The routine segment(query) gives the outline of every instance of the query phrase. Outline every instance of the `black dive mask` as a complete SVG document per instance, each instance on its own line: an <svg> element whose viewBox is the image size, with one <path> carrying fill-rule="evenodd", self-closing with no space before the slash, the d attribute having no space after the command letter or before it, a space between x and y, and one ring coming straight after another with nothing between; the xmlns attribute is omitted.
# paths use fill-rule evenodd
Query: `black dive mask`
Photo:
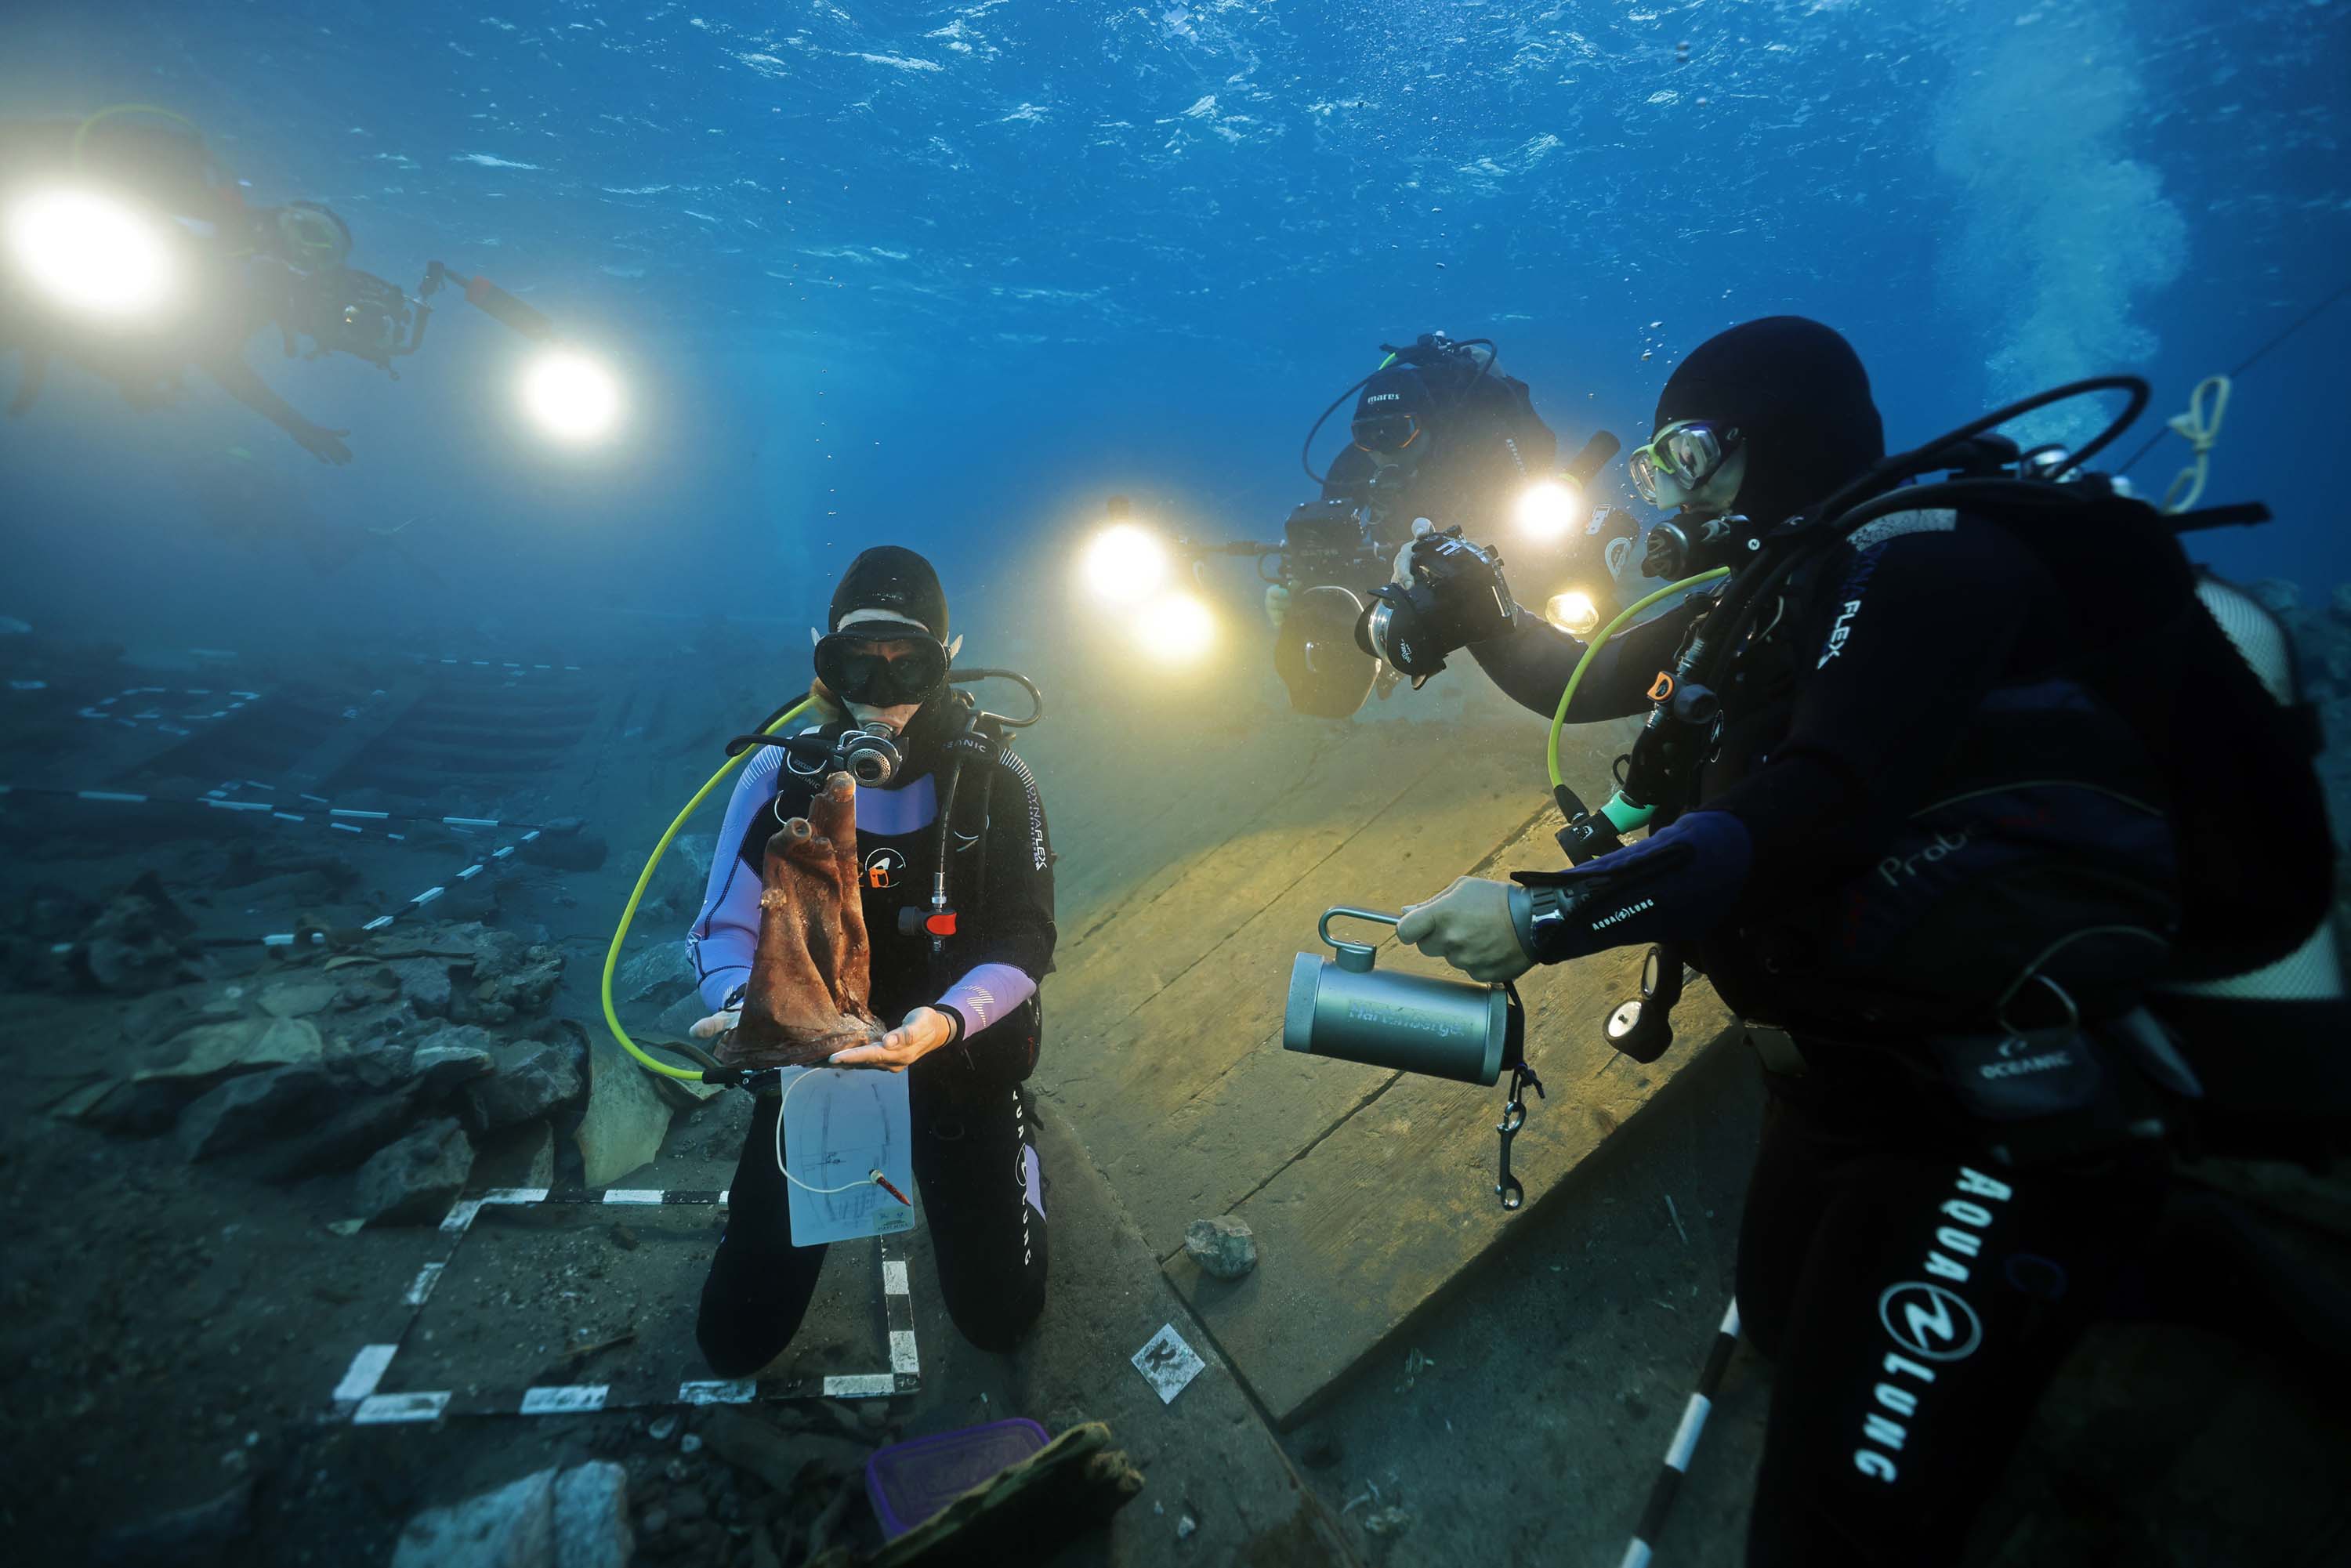
<svg viewBox="0 0 2351 1568"><path fill-rule="evenodd" d="M946 647L927 639L907 639L895 658L883 655L872 638L858 636L853 631L822 637L814 647L814 664L817 675L840 698L871 706L888 707L924 702L941 688L948 668Z"/></svg>

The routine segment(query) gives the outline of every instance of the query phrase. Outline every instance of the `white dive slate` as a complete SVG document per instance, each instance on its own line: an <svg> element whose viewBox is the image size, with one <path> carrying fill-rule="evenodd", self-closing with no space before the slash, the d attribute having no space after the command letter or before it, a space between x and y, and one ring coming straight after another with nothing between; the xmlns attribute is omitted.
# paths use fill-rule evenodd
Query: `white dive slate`
<svg viewBox="0 0 2351 1568"><path fill-rule="evenodd" d="M795 1247L910 1231L915 1221L914 1209L866 1178L877 1167L900 1194L914 1197L908 1086L906 1075L870 1070L810 1068L784 1070L781 1133L788 1182L789 1227Z"/></svg>

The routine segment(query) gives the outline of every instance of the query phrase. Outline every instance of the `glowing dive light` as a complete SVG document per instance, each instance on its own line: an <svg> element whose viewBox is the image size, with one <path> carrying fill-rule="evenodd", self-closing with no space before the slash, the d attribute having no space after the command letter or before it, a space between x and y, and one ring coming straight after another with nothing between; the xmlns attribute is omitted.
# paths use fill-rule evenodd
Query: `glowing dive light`
<svg viewBox="0 0 2351 1568"><path fill-rule="evenodd" d="M1191 663L1206 653L1217 639L1217 625L1214 614L1200 599L1186 593L1173 593L1163 596L1144 607L1136 620L1136 631L1146 652L1160 662L1171 664Z"/></svg>
<svg viewBox="0 0 2351 1568"><path fill-rule="evenodd" d="M164 237L158 227L121 203L89 192L46 191L21 200L8 214L10 246L24 274L56 303L80 314L124 319L151 316L177 295L179 283Z"/></svg>
<svg viewBox="0 0 2351 1568"><path fill-rule="evenodd" d="M617 423L621 410L620 385L609 371L590 358L572 350L558 349L535 361L526 371L522 390L525 407L547 432L567 441L587 442L605 434Z"/></svg>
<svg viewBox="0 0 2351 1568"><path fill-rule="evenodd" d="M1538 541L1554 541L1564 538L1585 519L1586 505L1581 486L1562 479L1537 481L1521 495L1516 509L1516 520L1522 534Z"/></svg>
<svg viewBox="0 0 2351 1568"><path fill-rule="evenodd" d="M1596 629L1600 620L1598 607L1591 594L1580 589L1571 589L1552 597L1547 602L1544 613L1546 621L1560 630L1580 640L1588 639Z"/></svg>
<svg viewBox="0 0 2351 1568"><path fill-rule="evenodd" d="M1143 526L1123 521L1104 528L1091 543L1084 559L1085 583L1099 601L1113 607L1137 603L1157 591L1166 580L1169 565L1166 549L1155 535Z"/></svg>

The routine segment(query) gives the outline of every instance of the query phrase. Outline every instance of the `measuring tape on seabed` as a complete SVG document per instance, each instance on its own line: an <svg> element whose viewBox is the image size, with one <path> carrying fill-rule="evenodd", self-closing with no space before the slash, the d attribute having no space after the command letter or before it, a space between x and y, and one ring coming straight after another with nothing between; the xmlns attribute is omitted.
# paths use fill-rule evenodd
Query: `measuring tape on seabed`
<svg viewBox="0 0 2351 1568"><path fill-rule="evenodd" d="M580 672L583 667L573 664L527 663L518 661L475 659L413 653L392 655L421 663L515 670ZM243 661L244 656L239 651L189 647L183 651L193 657L212 664Z"/></svg>
<svg viewBox="0 0 2351 1568"><path fill-rule="evenodd" d="M435 884L408 900L402 908L365 923L358 929L370 934L389 926L400 918L413 914L445 895L449 884ZM466 883L487 869L492 863L512 856L519 846L538 839L543 830L534 829L457 873L451 883ZM273 934L259 938L262 946L279 947L298 946L305 936L311 946L325 946L327 939L325 933L316 930L301 933Z"/></svg>
<svg viewBox="0 0 2351 1568"><path fill-rule="evenodd" d="M194 733L181 723L168 722L170 716L187 723L206 723L225 718L261 697L257 692L199 688L172 688L143 685L131 687L78 709L78 716L87 720L109 721L123 727L135 729L150 724L159 733L184 737ZM152 704L133 715L115 710L115 706L131 697L175 695L185 697L216 698L224 695L230 699L227 706L203 712L183 713L168 716ZM26 691L46 689L46 683L11 680L11 690Z"/></svg>
<svg viewBox="0 0 2351 1568"><path fill-rule="evenodd" d="M446 882L437 882L399 907L360 926L360 931L379 931L442 897L453 883L471 881L549 831L528 822L495 822L480 816L393 816L387 820L412 822L440 822L452 828L528 828L512 844L502 844ZM144 801L148 797L113 789L20 789L13 785L0 785L0 795L69 795L77 800L102 800L106 801ZM315 948L328 944L325 931L276 931L260 938L223 938L233 943L256 939L266 947L296 947L306 937ZM159 801L162 804L212 804L238 811L268 811L271 816L293 822L311 820L298 812L275 811L269 801ZM54 943L49 950L55 957L67 956L81 943ZM379 811L363 811L354 816L386 816ZM388 831L388 840L398 840L405 835Z"/></svg>
<svg viewBox="0 0 2351 1568"><path fill-rule="evenodd" d="M497 661L422 654L405 655L417 662L445 666L478 667L513 672L528 671L580 673L583 667L571 664L554 664L544 663L527 664L514 661Z"/></svg>
<svg viewBox="0 0 2351 1568"><path fill-rule="evenodd" d="M276 793L277 787L253 780L226 782L200 800L153 795L145 792L0 784L0 797L14 795L116 804L141 804L265 814L268 820L299 823L319 822L335 831L359 834L366 832L365 823L436 824L465 831L496 830L528 831L533 835L552 830L547 824L455 816L434 816L336 807L326 798L296 791L288 803L301 803L307 810L290 810L278 801L233 800L232 796L245 788ZM405 841L406 835L387 831L382 836L392 841Z"/></svg>
<svg viewBox="0 0 2351 1568"><path fill-rule="evenodd" d="M439 1259L425 1262L396 1301L385 1300L371 1312L372 1340L360 1346L329 1397L329 1418L360 1427L430 1422L455 1416L563 1416L601 1410L734 1405L789 1398L893 1398L921 1392L921 1367L909 1265L903 1237L878 1238L878 1260L886 1328L887 1367L814 1377L800 1388L761 1384L757 1378L680 1382L641 1374L607 1383L551 1385L517 1375L511 1381L398 1392L381 1391L394 1359L422 1343L415 1330L436 1289L485 1210L564 1206L600 1210L614 1207L729 1207L730 1193L656 1189L496 1188L459 1197L438 1228L450 1241Z"/></svg>

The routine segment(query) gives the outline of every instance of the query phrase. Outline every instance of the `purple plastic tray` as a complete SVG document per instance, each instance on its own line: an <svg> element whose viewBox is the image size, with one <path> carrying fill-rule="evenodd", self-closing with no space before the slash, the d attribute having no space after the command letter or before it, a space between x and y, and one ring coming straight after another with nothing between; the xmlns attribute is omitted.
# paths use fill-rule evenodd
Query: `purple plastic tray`
<svg viewBox="0 0 2351 1568"><path fill-rule="evenodd" d="M868 1461L865 1473L869 1497L886 1539L894 1539L940 1511L952 1499L1044 1448L1050 1438L1041 1425L1027 1418L1012 1418L904 1442L878 1451Z"/></svg>

